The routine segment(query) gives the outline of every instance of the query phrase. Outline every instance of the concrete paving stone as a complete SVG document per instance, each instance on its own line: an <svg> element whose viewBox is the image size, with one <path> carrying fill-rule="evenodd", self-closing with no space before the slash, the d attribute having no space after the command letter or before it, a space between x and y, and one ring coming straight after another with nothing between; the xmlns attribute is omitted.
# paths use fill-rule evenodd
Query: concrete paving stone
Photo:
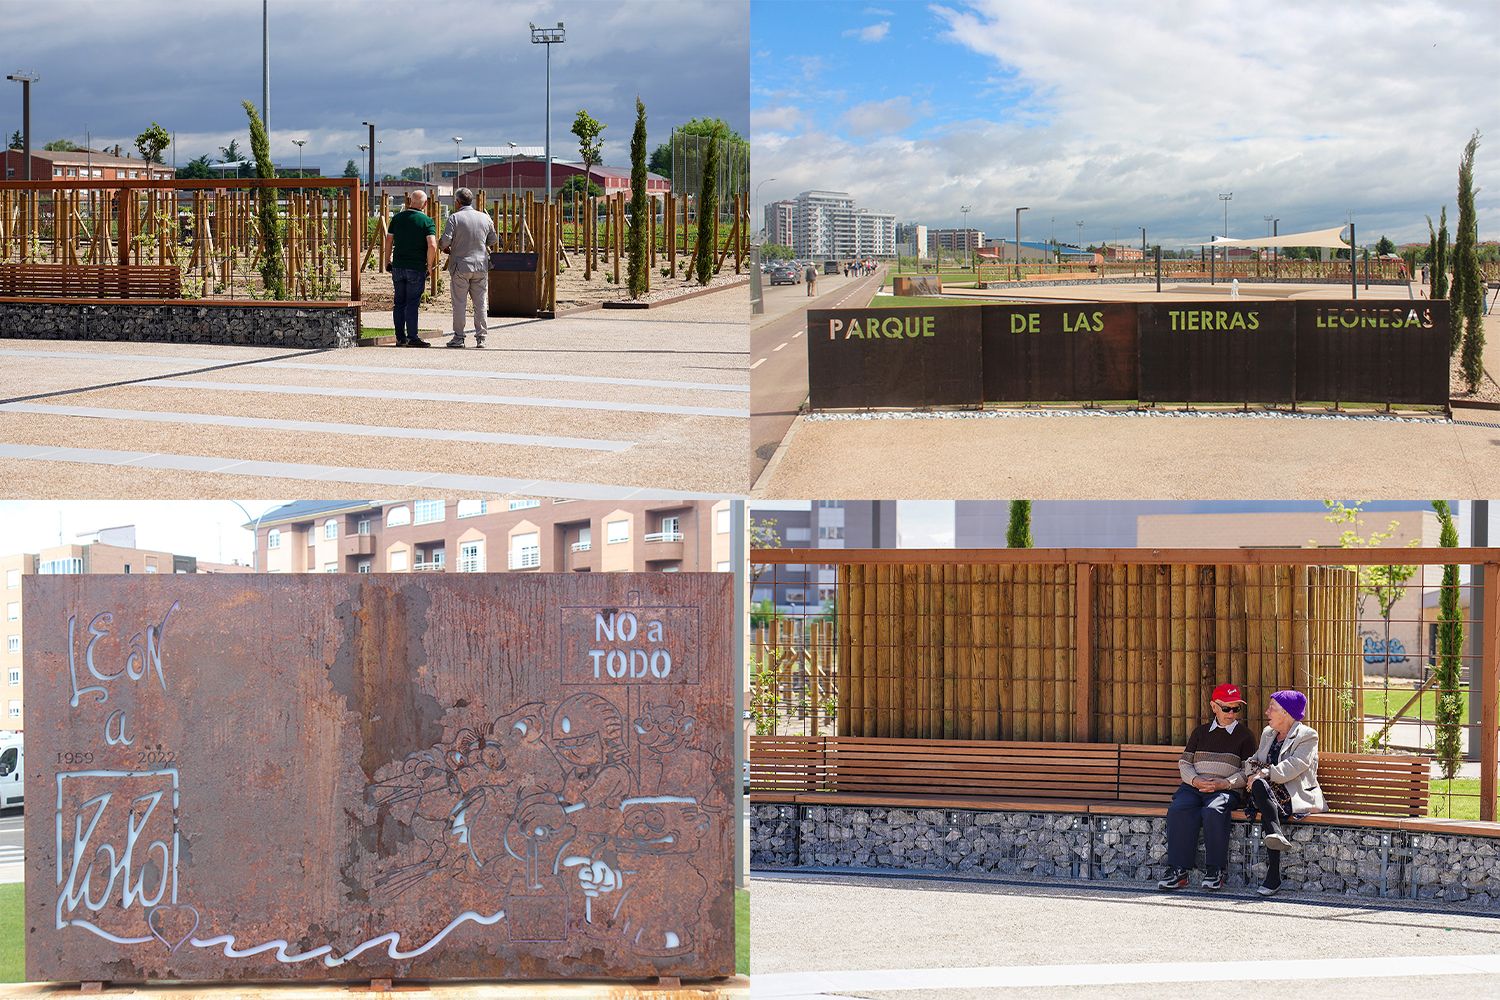
<svg viewBox="0 0 1500 1000"><path fill-rule="evenodd" d="M125 495L133 499L172 500L190 497L196 500L255 500L285 501L290 498L310 500L344 500L369 497L373 489L367 484L339 481L253 476L154 469L131 470L130 479L121 479L114 469L79 463L0 459L0 498L28 498L117 499ZM503 498L511 494L469 489L441 489L424 487L422 497L433 499Z"/></svg>

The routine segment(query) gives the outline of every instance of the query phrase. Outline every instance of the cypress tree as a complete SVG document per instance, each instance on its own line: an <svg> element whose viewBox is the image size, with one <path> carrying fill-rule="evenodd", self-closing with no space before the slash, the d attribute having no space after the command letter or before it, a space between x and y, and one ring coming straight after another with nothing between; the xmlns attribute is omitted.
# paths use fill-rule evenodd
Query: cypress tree
<svg viewBox="0 0 1500 1000"><path fill-rule="evenodd" d="M1437 689L1434 748L1443 776L1449 780L1458 774L1461 754L1460 735L1463 699L1459 691L1460 671L1464 633L1460 603L1459 569L1457 565L1446 565L1443 570L1437 626L1437 663L1435 671L1435 682ZM1456 547L1459 539L1447 501L1435 500L1431 502L1438 515L1441 527L1440 542L1441 547Z"/></svg>
<svg viewBox="0 0 1500 1000"><path fill-rule="evenodd" d="M1426 217L1429 230L1429 244L1426 261L1429 266L1429 271L1436 261L1437 237L1435 228L1431 216Z"/></svg>
<svg viewBox="0 0 1500 1000"><path fill-rule="evenodd" d="M700 198L695 265L697 279L700 285L708 285L713 277L715 250L713 243L714 224L718 216L719 202L717 187L719 157L717 133L708 136L708 150L705 157Z"/></svg>
<svg viewBox="0 0 1500 1000"><path fill-rule="evenodd" d="M654 208L647 192L646 112L643 102L636 97L637 116L631 142L631 188L630 210L631 222L627 240L628 270L628 293L634 299L646 293L648 284L648 251L647 242Z"/></svg>
<svg viewBox="0 0 1500 1000"><path fill-rule="evenodd" d="M1473 162L1481 134L1476 129L1467 143L1460 163L1458 196L1459 212L1454 248L1454 278L1452 317L1454 335L1458 336L1461 328L1462 357L1461 366L1470 391L1476 389L1483 376L1484 329L1482 316L1484 285L1478 261L1478 225L1474 199Z"/></svg>
<svg viewBox="0 0 1500 1000"><path fill-rule="evenodd" d="M265 289L273 299L281 300L287 298L282 250L283 230L278 208L276 188L262 187L257 192L259 233L261 254L260 271ZM256 177L263 179L275 178L275 168L270 154L268 134L253 104L244 100L243 105L248 116L252 151L255 161Z"/></svg>
<svg viewBox="0 0 1500 1000"><path fill-rule="evenodd" d="M1447 299L1449 291L1449 284L1447 271L1449 258L1448 249L1449 238L1446 216L1446 206L1443 206L1440 213L1440 221L1437 239L1433 276L1432 299ZM1458 341L1455 334L1450 354L1457 350Z"/></svg>
<svg viewBox="0 0 1500 1000"><path fill-rule="evenodd" d="M1011 500L1010 505L1010 516L1007 535L1007 545L1011 548L1032 548L1031 523L1031 510L1032 502L1028 500Z"/></svg>

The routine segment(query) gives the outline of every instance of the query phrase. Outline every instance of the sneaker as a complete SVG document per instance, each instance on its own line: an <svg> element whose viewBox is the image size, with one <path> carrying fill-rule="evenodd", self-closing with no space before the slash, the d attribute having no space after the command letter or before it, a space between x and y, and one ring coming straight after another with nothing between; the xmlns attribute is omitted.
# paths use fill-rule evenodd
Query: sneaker
<svg viewBox="0 0 1500 1000"><path fill-rule="evenodd" d="M408 346L416 348L422 348L431 347L430 343L420 338L409 340Z"/></svg>
<svg viewBox="0 0 1500 1000"><path fill-rule="evenodd" d="M477 349L481 349L485 347L485 338L481 337L476 337L475 346Z"/></svg>
<svg viewBox="0 0 1500 1000"><path fill-rule="evenodd" d="M1175 868L1170 868L1163 879L1158 884L1158 889L1173 890L1187 887L1189 880L1189 874L1187 870Z"/></svg>
<svg viewBox="0 0 1500 1000"><path fill-rule="evenodd" d="M1280 851L1291 848L1291 843L1288 837L1278 828L1267 834L1263 837L1263 841L1268 849Z"/></svg>
<svg viewBox="0 0 1500 1000"><path fill-rule="evenodd" d="M445 346L451 348L465 348L465 337L461 334L456 334L447 342Z"/></svg>
<svg viewBox="0 0 1500 1000"><path fill-rule="evenodd" d="M1225 877L1222 870L1211 868L1206 871L1201 884L1202 888L1209 890L1218 890L1223 888Z"/></svg>
<svg viewBox="0 0 1500 1000"><path fill-rule="evenodd" d="M1280 889L1280 883L1279 881L1274 884L1267 882L1258 887L1256 891L1261 897L1268 897L1273 895Z"/></svg>

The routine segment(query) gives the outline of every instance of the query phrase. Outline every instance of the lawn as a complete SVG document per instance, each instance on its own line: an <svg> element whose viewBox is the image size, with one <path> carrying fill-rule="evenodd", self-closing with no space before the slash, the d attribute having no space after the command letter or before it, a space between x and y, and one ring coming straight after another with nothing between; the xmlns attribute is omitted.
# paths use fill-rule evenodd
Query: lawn
<svg viewBox="0 0 1500 1000"><path fill-rule="evenodd" d="M966 298L942 296L911 296L877 295L871 301L870 308L900 308L969 305L989 305L996 304L1001 300L993 299Z"/></svg>
<svg viewBox="0 0 1500 1000"><path fill-rule="evenodd" d="M1387 689L1366 687L1363 692L1365 716L1387 717L1401 708L1412 697L1412 689L1394 687ZM1422 693L1420 699L1402 716L1405 720L1431 722L1436 719L1437 691L1430 690ZM1468 724L1468 702L1469 690L1467 686L1459 687L1459 693L1462 697L1461 724Z"/></svg>
<svg viewBox="0 0 1500 1000"><path fill-rule="evenodd" d="M0 982L24 982L23 883L0 884Z"/></svg>
<svg viewBox="0 0 1500 1000"><path fill-rule="evenodd" d="M24 982L23 883L0 884L0 982ZM736 969L741 974L748 974L750 955L750 922L749 895L747 890L735 890L736 952Z"/></svg>
<svg viewBox="0 0 1500 1000"><path fill-rule="evenodd" d="M1456 778L1451 780L1433 779L1430 787L1428 813L1429 817L1468 820L1479 820L1479 792L1480 778Z"/></svg>
<svg viewBox="0 0 1500 1000"><path fill-rule="evenodd" d="M360 330L360 339L373 339L384 336L394 336L394 327L390 328L362 326Z"/></svg>

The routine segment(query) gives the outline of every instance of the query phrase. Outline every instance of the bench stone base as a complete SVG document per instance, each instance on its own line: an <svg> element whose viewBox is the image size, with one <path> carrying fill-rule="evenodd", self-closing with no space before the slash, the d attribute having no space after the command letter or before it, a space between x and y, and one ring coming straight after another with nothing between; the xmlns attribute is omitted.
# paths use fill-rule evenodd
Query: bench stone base
<svg viewBox="0 0 1500 1000"><path fill-rule="evenodd" d="M1165 876L1166 818L1067 813L752 803L750 810L750 864L759 870L827 869L929 871L1008 880L1056 880L1151 884ZM1293 846L1282 860L1283 892L1427 901L1500 912L1500 839L1321 824L1289 828ZM1265 854L1257 826L1241 821L1233 824L1226 886L1246 891L1260 884L1265 874ZM1204 867L1200 846L1197 869Z"/></svg>
<svg viewBox="0 0 1500 1000"><path fill-rule="evenodd" d="M153 342L282 347L296 349L354 347L358 339L358 307L352 306L301 308L283 306L231 305L170 305L126 302L105 304L87 303L28 303L0 302L0 337L25 339Z"/></svg>

